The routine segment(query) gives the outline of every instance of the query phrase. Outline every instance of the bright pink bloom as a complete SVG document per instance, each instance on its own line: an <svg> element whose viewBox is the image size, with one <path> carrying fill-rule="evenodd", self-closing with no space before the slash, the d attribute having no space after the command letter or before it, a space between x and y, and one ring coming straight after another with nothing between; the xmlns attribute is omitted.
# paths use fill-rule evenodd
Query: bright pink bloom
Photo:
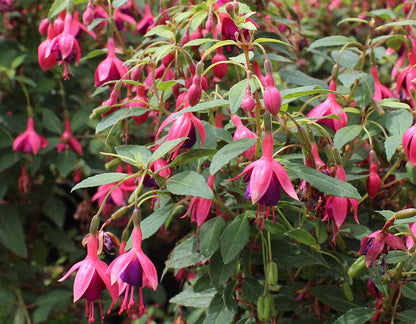
<svg viewBox="0 0 416 324"><path fill-rule="evenodd" d="M152 262L144 253L141 247L142 241L142 233L140 227L135 226L131 235L132 249L116 258L110 265L107 272L111 275L111 283L125 283L126 285L123 292L124 294L124 299L120 309L121 314L125 309L129 315L131 311L136 312L134 297L134 289L136 286L139 290L139 315L143 314L145 308L144 307L142 296L142 289L146 286L155 290L156 290L158 283L158 277L156 269Z"/></svg>
<svg viewBox="0 0 416 324"><path fill-rule="evenodd" d="M200 197L193 197L187 210L183 217L185 217L190 214L191 222L197 222L197 226L200 227L202 226L209 215L211 211L211 207L213 202L212 200ZM210 174L207 181L207 185L213 190L213 185L215 178L215 174L214 176Z"/></svg>
<svg viewBox="0 0 416 324"><path fill-rule="evenodd" d="M415 50L408 50L407 54L409 61L409 65L400 72L397 79L397 90L399 94L402 89L406 95L406 96L410 96L410 92L416 90L416 67L415 69L416 61L416 54ZM413 46L415 46L416 42L414 38L412 37Z"/></svg>
<svg viewBox="0 0 416 324"><path fill-rule="evenodd" d="M63 133L60 139L61 142L57 144L57 152L61 152L66 149L69 149L76 152L81 155L82 155L83 151L83 149L80 143L73 135L71 129L71 125L70 120L65 120L65 128Z"/></svg>
<svg viewBox="0 0 416 324"><path fill-rule="evenodd" d="M183 137L188 137L188 139L179 144L174 150L176 150L179 148L190 148L195 144L196 140L196 129L200 135L201 141L201 146L204 144L206 135L204 126L200 120L194 116L191 112L180 114L180 112L172 114L167 118L163 121L157 133L158 137L160 133L167 125L172 124L169 130L166 140L167 141Z"/></svg>
<svg viewBox="0 0 416 324"><path fill-rule="evenodd" d="M145 8L145 12L143 16L137 24L135 31L142 35L146 34L147 30L153 26L154 24L154 18L151 11L151 7L147 4L146 3L144 10Z"/></svg>
<svg viewBox="0 0 416 324"><path fill-rule="evenodd" d="M87 255L85 259L73 265L69 271L60 279L57 281L62 282L68 278L74 271L78 270L75 279L73 289L74 298L73 299L74 303L82 298L86 298L86 316L89 320L89 322L94 322L94 301L98 300L100 311L101 319L103 322L103 315L101 303L101 291L107 288L114 302L118 295L118 284L111 284L110 276L106 273L108 266L104 262L99 259L97 254L98 248L98 240L96 235L89 234L87 244Z"/></svg>
<svg viewBox="0 0 416 324"><path fill-rule="evenodd" d="M410 235L409 234L406 238L406 246L409 250L410 249L414 246L415 243L413 237ZM409 228L412 234L416 237L416 223L411 223L410 225L409 223Z"/></svg>
<svg viewBox="0 0 416 324"><path fill-rule="evenodd" d="M135 107L144 108L148 108L148 100L146 96L145 95L145 90L143 86L137 86L136 95L133 99L133 101L129 103L128 107L131 108L137 108ZM149 115L150 111L148 111L143 114L139 116L133 116L132 118L138 126L139 125L145 123Z"/></svg>
<svg viewBox="0 0 416 324"><path fill-rule="evenodd" d="M188 99L189 103L191 106L195 106L200 101L202 94L202 88L201 84L202 80L201 76L197 74L195 74L191 85L188 91Z"/></svg>
<svg viewBox="0 0 416 324"><path fill-rule="evenodd" d="M359 224L358 217L358 200L350 198L334 196L330 196L327 200L325 214L323 219L324 221L328 219L334 221L334 241L336 237L340 228L345 221L351 207L353 208L355 221ZM342 166L337 166L336 174L336 178L342 181L346 181L346 176L345 171Z"/></svg>
<svg viewBox="0 0 416 324"><path fill-rule="evenodd" d="M325 116L333 114L339 117L341 119L326 119L328 118L317 120L318 123L322 123L326 125L330 128L335 132L340 129L346 126L348 122L347 115L346 113L342 111L342 108L337 101L335 93L329 93L328 98L323 102L317 106L312 109L307 115L307 117L318 118L325 117ZM329 86L329 90L336 91L336 85L335 81L331 81Z"/></svg>
<svg viewBox="0 0 416 324"><path fill-rule="evenodd" d="M58 53L54 52L48 56L46 54L47 50L50 46L51 42L55 35L54 30L52 25L49 25L47 29L47 39L40 43L38 49L38 62L43 71L46 71L50 69L55 65L57 61Z"/></svg>
<svg viewBox="0 0 416 324"><path fill-rule="evenodd" d="M308 156L308 159L305 159L305 165L311 168L313 168L319 170L323 169L326 165L325 164L320 157L319 152L318 146L317 146L316 142L312 142L310 143L311 147L310 152L307 153L311 154Z"/></svg>
<svg viewBox="0 0 416 324"><path fill-rule="evenodd" d="M114 41L112 37L109 37L107 43L107 50L108 48L107 58L100 63L97 67L95 71L95 86L98 87L107 82L115 80L120 80L126 75L128 71L127 66L123 65L123 61L117 58L115 51L115 46Z"/></svg>
<svg viewBox="0 0 416 324"><path fill-rule="evenodd" d="M246 127L243 125L241 119L236 115L232 115L231 117L232 121L236 127L236 131L234 133L233 140L235 141L244 138L257 138L256 134L251 131ZM256 144L255 144L242 153L242 154L245 158L249 160L253 160L255 156L256 146Z"/></svg>
<svg viewBox="0 0 416 324"><path fill-rule="evenodd" d="M382 253L387 253L391 248L400 250L407 251L406 247L403 242L401 238L394 235L386 232L383 230L378 230L363 238L361 242L359 254L364 254L366 257L366 266L369 267L374 264L379 257Z"/></svg>
<svg viewBox="0 0 416 324"><path fill-rule="evenodd" d="M371 73L374 79L374 85L375 89L373 97L373 100L378 101L385 98L392 98L393 96L392 92L385 86L381 84L380 80L379 79L377 66L372 66L371 69Z"/></svg>
<svg viewBox="0 0 416 324"><path fill-rule="evenodd" d="M415 141L416 133L416 124L412 126L407 130L406 130L403 136L402 141L403 147L412 167L416 166L416 139Z"/></svg>
<svg viewBox="0 0 416 324"><path fill-rule="evenodd" d="M245 195L246 199L251 199L252 204L258 203L257 217L256 221L259 226L264 226L264 216L262 221L260 216L264 213L267 218L270 213L269 207L277 204L280 199L280 187L291 197L296 200L298 200L297 195L286 171L273 157L273 137L271 133L266 132L263 139L263 148L262 157L258 160L250 164L236 177L230 180L233 180L245 175L245 181L248 181L247 189ZM274 208L273 210L273 218L274 216Z"/></svg>
<svg viewBox="0 0 416 324"><path fill-rule="evenodd" d="M374 199L378 192L379 192L381 185L381 180L379 174L378 176L377 167L377 162L375 153L372 149L370 152L370 174L366 182L367 193L371 199Z"/></svg>
<svg viewBox="0 0 416 324"><path fill-rule="evenodd" d="M47 139L37 134L34 128L34 119L30 116L27 121L27 127L26 131L19 135L13 142L13 150L24 153L37 154L40 148L45 148L48 143Z"/></svg>
<svg viewBox="0 0 416 324"><path fill-rule="evenodd" d="M75 36L71 32L72 15L68 12L65 17L64 28L63 32L60 34L58 34L54 37L46 51L46 58L53 54L55 51L57 54L57 59L59 62L59 64L64 64L64 78L67 79L69 78L68 73L68 65L74 61L78 64L80 60L81 56L81 51Z"/></svg>

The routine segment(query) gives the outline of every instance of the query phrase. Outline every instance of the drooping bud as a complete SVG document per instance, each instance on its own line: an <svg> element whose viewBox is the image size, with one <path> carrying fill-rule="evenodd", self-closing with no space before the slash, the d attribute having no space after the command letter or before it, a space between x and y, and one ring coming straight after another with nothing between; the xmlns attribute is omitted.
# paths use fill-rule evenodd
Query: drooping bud
<svg viewBox="0 0 416 324"><path fill-rule="evenodd" d="M211 32L213 30L214 24L211 10L208 15L208 17L205 24L205 29L207 32Z"/></svg>
<svg viewBox="0 0 416 324"><path fill-rule="evenodd" d="M256 104L251 92L250 79L250 73L248 73L247 76L247 83L244 97L241 104L242 109L248 112L250 112L255 108Z"/></svg>
<svg viewBox="0 0 416 324"><path fill-rule="evenodd" d="M274 87L270 86L266 86L263 97L264 101L264 104L266 108L272 115L276 115L279 113L281 106L281 95L278 89Z"/></svg>
<svg viewBox="0 0 416 324"><path fill-rule="evenodd" d="M365 261L365 255L361 255L350 267L348 270L348 275L352 278L359 278L364 272L366 268Z"/></svg>
<svg viewBox="0 0 416 324"><path fill-rule="evenodd" d="M46 35L48 30L49 25L49 21L46 17L45 19L43 19L39 25L39 31L40 35Z"/></svg>
<svg viewBox="0 0 416 324"><path fill-rule="evenodd" d="M227 74L228 66L228 64L227 63L224 63L216 65L212 68L215 76L221 79ZM216 51L216 53L212 59L212 64L223 61L227 61L227 59L225 55L224 56L222 47L219 47Z"/></svg>
<svg viewBox="0 0 416 324"><path fill-rule="evenodd" d="M188 91L188 99L189 103L191 106L195 106L200 101L202 94L202 89L201 85L202 79L200 75L196 74L195 73L192 84Z"/></svg>
<svg viewBox="0 0 416 324"><path fill-rule="evenodd" d="M381 186L381 180L379 174L378 176L377 167L377 162L376 155L374 151L375 150L370 150L369 156L370 162L370 173L368 178L367 179L366 184L367 192L370 198L373 199L375 198L379 191Z"/></svg>
<svg viewBox="0 0 416 324"><path fill-rule="evenodd" d="M89 1L87 8L84 12L82 16L83 23L88 26L89 25L93 22L95 15L94 5L93 1Z"/></svg>
<svg viewBox="0 0 416 324"><path fill-rule="evenodd" d="M278 268L276 263L274 262L269 262L267 266L267 284L272 285L276 285L278 281Z"/></svg>
<svg viewBox="0 0 416 324"><path fill-rule="evenodd" d="M243 138L256 138L256 137L255 133L251 131L246 127L243 125L241 119L236 115L232 115L231 117L232 121L236 127L236 130L233 137L233 140L236 141ZM253 160L255 156L256 146L255 144L241 154L245 157L245 158L249 160Z"/></svg>

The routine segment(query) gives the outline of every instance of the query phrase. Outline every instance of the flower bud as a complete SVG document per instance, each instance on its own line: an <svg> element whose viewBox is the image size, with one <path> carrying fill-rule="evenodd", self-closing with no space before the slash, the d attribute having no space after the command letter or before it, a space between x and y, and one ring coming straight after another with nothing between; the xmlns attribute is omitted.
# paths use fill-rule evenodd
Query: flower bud
<svg viewBox="0 0 416 324"><path fill-rule="evenodd" d="M269 320L271 316L271 312L270 297L268 296L260 296L257 301L257 311L258 317L261 321L265 321Z"/></svg>
<svg viewBox="0 0 416 324"><path fill-rule="evenodd" d="M345 297L348 301L352 301L354 299L352 291L350 286L347 282L343 282L341 286L343 293Z"/></svg>
<svg viewBox="0 0 416 324"><path fill-rule="evenodd" d="M365 261L365 255L361 255L350 267L348 270L348 275L352 278L359 278L364 272L366 268Z"/></svg>
<svg viewBox="0 0 416 324"><path fill-rule="evenodd" d="M228 66L228 64L227 63L223 63L221 64L216 65L212 68L215 76L221 79L227 74ZM221 47L217 49L216 53L212 59L212 64L223 61L227 61L227 59L223 53L223 51Z"/></svg>
<svg viewBox="0 0 416 324"><path fill-rule="evenodd" d="M273 115L277 115L280 110L281 106L281 95L278 89L274 87L270 86L266 86L263 97L265 106L268 111Z"/></svg>
<svg viewBox="0 0 416 324"><path fill-rule="evenodd" d="M90 1L87 6L87 8L84 12L82 16L83 23L88 26L89 25L93 22L95 15L94 6L93 2Z"/></svg>
<svg viewBox="0 0 416 324"><path fill-rule="evenodd" d="M214 24L212 16L212 13L210 12L206 21L205 25L205 29L207 32L211 32L213 30Z"/></svg>
<svg viewBox="0 0 416 324"><path fill-rule="evenodd" d="M269 262L267 266L267 283L270 285L276 285L278 281L278 268L276 263L274 262Z"/></svg>
<svg viewBox="0 0 416 324"><path fill-rule="evenodd" d="M200 100L202 95L202 91L201 82L202 80L200 75L196 74L193 79L193 82L191 86L188 91L188 99L189 103L191 106L195 106Z"/></svg>
<svg viewBox="0 0 416 324"><path fill-rule="evenodd" d="M49 25L49 21L46 17L45 19L43 19L39 25L39 34L42 35L46 35L48 30Z"/></svg>
<svg viewBox="0 0 416 324"><path fill-rule="evenodd" d="M410 218L416 216L416 209L414 208L410 208L402 210L401 210L394 213L394 218L397 219L405 219Z"/></svg>
<svg viewBox="0 0 416 324"><path fill-rule="evenodd" d="M256 104L256 103L251 93L251 91L250 89L246 89L245 95L242 101L241 105L242 109L248 112L250 112L255 108Z"/></svg>

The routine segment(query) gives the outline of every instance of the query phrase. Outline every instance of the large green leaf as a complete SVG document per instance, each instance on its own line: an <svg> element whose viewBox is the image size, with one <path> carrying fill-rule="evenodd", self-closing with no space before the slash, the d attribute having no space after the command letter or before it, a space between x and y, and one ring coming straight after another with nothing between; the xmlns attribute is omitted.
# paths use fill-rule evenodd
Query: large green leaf
<svg viewBox="0 0 416 324"><path fill-rule="evenodd" d="M338 35L333 35L335 36L330 36L322 38L319 39L315 41L308 47L308 51L309 51L316 48L328 47L341 46L351 41L351 39L347 37Z"/></svg>
<svg viewBox="0 0 416 324"><path fill-rule="evenodd" d="M145 239L151 236L158 231L158 230L166 221L171 213L174 206L173 204L169 204L159 209L158 209L148 216L141 222L140 226L142 231L143 239Z"/></svg>
<svg viewBox="0 0 416 324"><path fill-rule="evenodd" d="M61 134L63 130L63 124L62 122L51 109L43 109L42 114L42 122L44 127L48 130L52 132L57 134Z"/></svg>
<svg viewBox="0 0 416 324"><path fill-rule="evenodd" d="M200 251L204 256L209 257L219 249L220 245L219 238L226 225L225 221L219 217L215 217L205 222L202 226L200 232Z"/></svg>
<svg viewBox="0 0 416 324"><path fill-rule="evenodd" d="M71 192L78 189L92 187L108 184L112 183L117 182L124 179L128 176L128 174L116 172L113 172L109 173L105 173L89 177L88 178L83 180L72 188Z"/></svg>
<svg viewBox="0 0 416 324"><path fill-rule="evenodd" d="M247 243L249 239L249 224L247 218L243 215L239 215L231 222L223 232L220 238L220 248L221 254L223 258L224 263L226 264L233 260L243 249Z"/></svg>
<svg viewBox="0 0 416 324"><path fill-rule="evenodd" d="M292 171L300 178L305 180L318 190L322 192L333 196L346 197L356 199L360 199L361 197L356 188L350 184L346 182L340 180L326 175L314 169L298 164L292 164L287 168Z"/></svg>
<svg viewBox="0 0 416 324"><path fill-rule="evenodd" d="M310 233L303 229L298 228L289 231L284 234L287 235L287 236L303 244L310 246L316 245L317 243L315 239Z"/></svg>
<svg viewBox="0 0 416 324"><path fill-rule="evenodd" d="M225 265L222 259L221 254L218 250L211 258L209 268L209 274L211 285L215 287L220 290L223 285L230 277L234 272L237 266L238 260L237 258Z"/></svg>
<svg viewBox="0 0 416 324"><path fill-rule="evenodd" d="M170 303L172 303L188 307L203 308L207 308L212 300L216 294L216 289L212 288L199 292L193 292L192 288L188 288L169 300Z"/></svg>
<svg viewBox="0 0 416 324"><path fill-rule="evenodd" d="M19 256L23 258L27 258L27 249L25 239L25 234L24 234L22 221L17 212L16 206L8 205L0 205L0 242L8 249Z"/></svg>
<svg viewBox="0 0 416 324"><path fill-rule="evenodd" d="M360 125L351 125L342 128L338 130L335 134L334 139L334 145L339 149L340 149L347 143L351 141L360 134L362 130L362 126Z"/></svg>
<svg viewBox="0 0 416 324"><path fill-rule="evenodd" d="M370 309L366 307L361 307L357 308L354 308L349 310L337 319L334 323L335 324L348 324L352 323L357 324L361 324L368 323L371 319L373 316L373 311Z"/></svg>
<svg viewBox="0 0 416 324"><path fill-rule="evenodd" d="M416 282L412 281L408 282L407 282L405 286L402 288L402 292L405 297L414 300L416 300Z"/></svg>
<svg viewBox="0 0 416 324"><path fill-rule="evenodd" d="M200 260L201 256L198 251L198 245L196 236L190 236L185 240L175 247L171 253L168 260L167 260L165 269L163 275L170 269L180 269L197 264Z"/></svg>
<svg viewBox="0 0 416 324"><path fill-rule="evenodd" d="M228 309L224 303L222 296L218 293L212 300L209 306L206 317L203 324L217 324L232 323L236 311Z"/></svg>
<svg viewBox="0 0 416 324"><path fill-rule="evenodd" d="M388 161L390 161L399 145L403 144L402 143L402 135L393 135L391 136L386 138L384 145L386 153L386 157Z"/></svg>
<svg viewBox="0 0 416 324"><path fill-rule="evenodd" d="M231 160L239 155L248 149L256 143L256 138L243 138L236 141L231 142L220 149L214 156L211 163L210 168L210 174L214 174L222 168L226 164Z"/></svg>
<svg viewBox="0 0 416 324"><path fill-rule="evenodd" d="M201 175L194 171L185 171L172 176L167 182L167 190L173 194L177 195L181 195L192 196L200 197L213 200L214 196L211 188L207 184L205 179Z"/></svg>
<svg viewBox="0 0 416 324"><path fill-rule="evenodd" d="M106 116L97 124L96 129L96 134L97 134L110 127L122 120L127 118L136 116L140 116L149 111L145 109L140 107L136 107L134 108L130 108L126 109L120 108L114 112Z"/></svg>
<svg viewBox="0 0 416 324"><path fill-rule="evenodd" d="M63 178L67 177L70 172L75 168L75 165L77 157L75 153L73 151L69 150L65 150L59 153L58 152L58 156L56 160L56 166L58 170Z"/></svg>
<svg viewBox="0 0 416 324"><path fill-rule="evenodd" d="M149 162L151 157L151 153L149 149L147 147L139 145L125 145L121 146L116 146L115 149L121 160L129 164L136 166L143 165L147 165Z"/></svg>
<svg viewBox="0 0 416 324"><path fill-rule="evenodd" d="M179 144L187 139L189 137L183 137L168 141L167 141L160 145L156 151L154 151L151 157L149 162L152 162L157 160L162 157L173 149Z"/></svg>
<svg viewBox="0 0 416 324"><path fill-rule="evenodd" d="M407 129L411 127L413 119L412 114L408 111L403 109L399 109L399 110L392 111L387 114L383 117L383 122L385 125L390 134L402 136Z"/></svg>

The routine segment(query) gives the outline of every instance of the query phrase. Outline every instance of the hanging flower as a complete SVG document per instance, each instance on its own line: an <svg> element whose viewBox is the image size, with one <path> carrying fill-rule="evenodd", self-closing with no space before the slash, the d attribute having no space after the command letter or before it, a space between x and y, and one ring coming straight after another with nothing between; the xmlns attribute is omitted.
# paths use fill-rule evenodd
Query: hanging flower
<svg viewBox="0 0 416 324"><path fill-rule="evenodd" d="M414 140L416 135L416 124L412 126L407 130L405 132L403 135L402 141L403 147L412 167L416 166L416 141Z"/></svg>
<svg viewBox="0 0 416 324"><path fill-rule="evenodd" d="M26 131L19 135L13 142L13 150L24 153L29 153L34 155L37 154L40 148L45 148L48 143L47 139L37 134L34 128L34 119L30 116L27 121L27 127Z"/></svg>
<svg viewBox="0 0 416 324"><path fill-rule="evenodd" d="M109 266L108 271L111 277L111 283L114 284L118 282L124 283L125 287L122 293L124 293L124 299L120 309L121 314L125 309L129 315L136 312L134 296L134 288L137 287L139 291L139 315L143 314L145 309L142 294L142 289L146 286L155 290L156 290L158 283L158 277L156 269L152 262L144 253L141 247L142 241L142 233L140 227L135 226L131 235L132 249L116 258Z"/></svg>
<svg viewBox="0 0 416 324"><path fill-rule="evenodd" d="M266 132L263 141L263 148L262 157L258 160L246 166L242 173L230 180L233 180L245 175L244 180L248 182L245 197L252 200L252 204L258 203L256 223L263 228L264 224L264 217L268 218L270 214L270 206L276 205L280 199L280 191L281 187L291 198L298 200L297 195L286 171L273 157L273 137L270 132ZM273 213L273 219L274 217L274 209L272 209Z"/></svg>
<svg viewBox="0 0 416 324"><path fill-rule="evenodd" d="M394 97L392 93L386 86L382 85L379 79L377 65L376 67L375 65L371 67L371 73L374 79L374 91L373 100L378 101L379 101L385 98L389 98Z"/></svg>
<svg viewBox="0 0 416 324"><path fill-rule="evenodd" d="M346 126L348 122L347 115L346 113L342 111L342 108L337 101L335 93L329 93L328 98L323 102L317 106L312 109L307 115L307 117L318 118L324 117L332 114L337 116L341 119L332 119L326 118L317 120L318 123L322 123L326 125L330 128L335 132L342 128ZM332 80L329 86L329 90L336 91L336 84L334 80Z"/></svg>
<svg viewBox="0 0 416 324"><path fill-rule="evenodd" d="M55 35L54 32L53 25L50 24L47 29L47 39L40 43L38 47L38 62L43 71L46 71L50 69L55 65L57 61L58 54L57 52L53 52L53 53L47 56L46 53Z"/></svg>
<svg viewBox="0 0 416 324"><path fill-rule="evenodd" d="M85 259L73 265L69 271L60 279L57 281L62 282L68 278L74 271L78 270L75 279L73 288L74 300L73 298L74 303L82 298L86 298L86 316L90 322L94 322L94 302L98 300L101 318L103 322L103 313L100 299L102 291L107 288L114 302L118 295L118 285L110 282L110 276L106 273L108 266L98 258L98 240L96 235L89 234L87 241L87 255Z"/></svg>
<svg viewBox="0 0 416 324"><path fill-rule="evenodd" d="M81 155L83 154L83 149L80 143L73 135L71 129L71 125L70 120L65 120L64 125L65 123L64 130L64 131L60 139L61 142L57 144L57 152L61 152L66 149L69 149L76 152Z"/></svg>
<svg viewBox="0 0 416 324"><path fill-rule="evenodd" d="M367 179L366 184L367 192L370 198L373 199L375 198L379 191L381 186L381 180L379 174L378 176L377 163L375 152L371 150L369 155L370 163L370 173L368 178Z"/></svg>
<svg viewBox="0 0 416 324"><path fill-rule="evenodd" d="M234 133L233 140L236 141L243 138L256 138L257 136L251 131L246 127L243 125L241 119L236 115L232 115L231 118L232 121L236 127L236 129ZM255 144L242 153L242 154L245 158L249 160L253 160L255 156L256 150L256 144Z"/></svg>

